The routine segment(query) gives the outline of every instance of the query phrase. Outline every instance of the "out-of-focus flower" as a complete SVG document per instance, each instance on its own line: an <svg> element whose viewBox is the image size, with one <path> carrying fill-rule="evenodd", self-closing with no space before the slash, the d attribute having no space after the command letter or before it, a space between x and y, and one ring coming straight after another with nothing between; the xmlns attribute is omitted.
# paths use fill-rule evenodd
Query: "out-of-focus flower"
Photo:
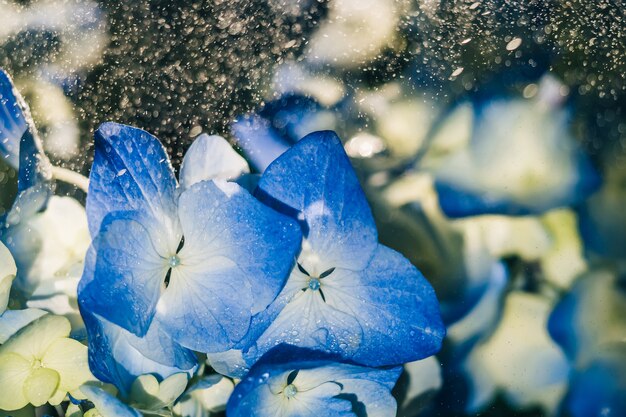
<svg viewBox="0 0 626 417"><path fill-rule="evenodd" d="M260 172L264 171L268 165L288 149L292 145L309 133L321 130L334 129L336 125L336 117L332 110L323 107L312 98L297 94L289 93L282 97L268 103L256 113L240 118L232 124L231 129L238 146L242 148L245 155L255 169Z"/></svg>
<svg viewBox="0 0 626 417"><path fill-rule="evenodd" d="M8 305L11 285L16 276L17 270L15 262L9 251L4 244L0 241L0 316L4 313Z"/></svg>
<svg viewBox="0 0 626 417"><path fill-rule="evenodd" d="M599 191L590 197L579 209L579 213L581 233L585 242L585 249L589 255L621 262L626 258L626 215L623 209L626 204L626 189L622 178L626 177L626 173L616 173L609 171L610 177Z"/></svg>
<svg viewBox="0 0 626 417"><path fill-rule="evenodd" d="M40 77L61 82L71 78L81 69L98 62L107 43L107 38L104 15L95 2L88 0L73 2L53 0L37 0L26 5L13 1L3 2L3 12L0 18L0 44L13 53L12 62L22 62Z"/></svg>
<svg viewBox="0 0 626 417"><path fill-rule="evenodd" d="M392 45L398 24L406 3L386 0L333 0L330 4L329 17L322 23L310 42L310 48L307 53L307 59L312 65L327 64L335 66L349 68L357 67L376 57L384 48Z"/></svg>
<svg viewBox="0 0 626 417"><path fill-rule="evenodd" d="M259 182L257 194L261 200L301 221L304 235L303 249L284 288L269 308L254 318L250 333L242 344L244 362L250 365L277 344L282 343L329 352L368 366L394 365L428 357L438 351L445 333L434 291L418 270L402 255L378 243L376 227L367 202L340 140L333 132L316 132L304 138L270 165Z"/></svg>
<svg viewBox="0 0 626 417"><path fill-rule="evenodd" d="M184 417L209 417L214 414L225 410L228 400L234 389L234 384L231 379L218 375L209 375L201 379L193 384L176 403L173 408L174 415Z"/></svg>
<svg viewBox="0 0 626 417"><path fill-rule="evenodd" d="M561 347L572 363L580 368L589 362L604 345L608 345L614 342L626 342L626 293L621 286L620 280L617 273L607 268L594 268L579 277L570 290L559 302L550 316L549 325L550 335Z"/></svg>
<svg viewBox="0 0 626 417"><path fill-rule="evenodd" d="M539 295L514 291L506 297L502 319L497 328L487 341L477 346L470 354L465 365L465 369L471 381L471 396L468 406L470 413L485 407L499 389L507 400L517 407L540 405L551 413L555 411L566 389L569 366L565 357L559 348L550 338L547 331L547 322L551 306L548 300Z"/></svg>
<svg viewBox="0 0 626 417"><path fill-rule="evenodd" d="M228 417L251 416L263 417L284 416L294 416L311 417L318 416L322 409L325 416L333 417L357 415L353 411L359 409L369 417L379 417L395 415L397 406L395 399L389 394L400 374L402 368L394 368L383 370L336 362L308 349L285 349L279 346L255 365L250 372L236 387L228 403L227 410Z"/></svg>
<svg viewBox="0 0 626 417"><path fill-rule="evenodd" d="M180 191L165 151L157 139L143 130L107 122L96 131L96 153L91 173L87 209L90 228L94 241L87 255L84 286L80 291L80 306L140 336L145 335L155 317L170 337L187 348L202 351L221 351L233 347L248 331L251 316L263 310L281 289L300 244L300 230L294 222L263 205L237 184L218 180L199 181ZM185 170L204 172L203 157L186 160ZM199 178L181 172L181 178Z"/></svg>
<svg viewBox="0 0 626 417"><path fill-rule="evenodd" d="M73 198L52 196L45 210L19 222L4 234L5 241L10 242L19 269L25 269L16 283L21 291L33 295L32 307L43 307L47 305L53 313L62 314L70 312L77 312L76 299L76 287L82 271L82 264L90 242L86 213L84 207ZM48 304L42 301L55 294L62 294L65 300L62 305ZM38 295L33 294L40 286Z"/></svg>
<svg viewBox="0 0 626 417"><path fill-rule="evenodd" d="M357 88L352 98L352 105L361 117L366 115L372 123L368 133L380 138L389 157L399 160L407 160L426 148L428 135L439 115L440 109L438 104L408 87L405 83L397 82L392 82L373 89ZM372 155L349 154L354 157L371 157Z"/></svg>
<svg viewBox="0 0 626 417"><path fill-rule="evenodd" d="M442 208L449 217L460 217L487 213L516 215L540 213L550 209L578 203L599 187L600 180L586 155L577 146L570 132L569 119L567 111L539 98L529 99L491 100L475 105L472 125L467 128L472 132L469 144L443 159L433 170L437 180L437 189Z"/></svg>
<svg viewBox="0 0 626 417"><path fill-rule="evenodd" d="M80 131L77 118L74 112L73 105L69 98L65 96L62 88L54 83L40 80L17 80L19 88L29 99L29 103L43 143L44 148L48 154L58 159L69 160L78 155L80 142Z"/></svg>
<svg viewBox="0 0 626 417"><path fill-rule="evenodd" d="M6 410L17 410L28 404L39 406L48 402L54 405L64 400L68 392L75 398L84 398L79 388L85 382L93 379L87 364L87 347L68 337L71 329L69 321L61 316L45 315L21 330L0 347L0 384L3 388L0 394L0 408Z"/></svg>
<svg viewBox="0 0 626 417"><path fill-rule="evenodd" d="M626 342L621 342L603 346L589 363L573 374L570 384L569 392L563 402L562 409L573 417L586 417L590 416L615 417L626 415L626 398L624 394L626 390Z"/></svg>
<svg viewBox="0 0 626 417"><path fill-rule="evenodd" d="M340 80L325 74L316 73L300 63L291 62L287 62L276 69L273 79L273 91L281 96L287 96L294 93L301 96L310 97L319 102L322 106L329 107L335 106L344 98L347 93L347 86L343 84Z"/></svg>
<svg viewBox="0 0 626 417"><path fill-rule="evenodd" d="M402 393L404 400L399 404L399 415L417 415L422 407L427 403L427 399L435 393L441 388L443 381L441 373L441 366L437 358L433 356L422 360L409 363L404 366L405 372L400 378L397 385L401 385L405 374L407 379L406 384L406 391Z"/></svg>
<svg viewBox="0 0 626 417"><path fill-rule="evenodd" d="M12 336L22 328L45 314L45 312L41 310L31 308L22 310L7 310L10 295L11 285L16 276L17 270L15 262L8 249L0 241L0 344L4 343Z"/></svg>

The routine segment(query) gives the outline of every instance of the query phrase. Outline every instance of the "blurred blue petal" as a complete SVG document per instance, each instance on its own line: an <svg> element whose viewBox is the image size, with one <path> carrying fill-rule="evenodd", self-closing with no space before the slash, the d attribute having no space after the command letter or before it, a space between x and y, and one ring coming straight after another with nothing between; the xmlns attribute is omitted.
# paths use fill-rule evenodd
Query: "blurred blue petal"
<svg viewBox="0 0 626 417"><path fill-rule="evenodd" d="M35 320L48 313L42 310L34 308L29 308L21 310L6 310L0 317L0 344L5 343L11 336L24 327Z"/></svg>
<svg viewBox="0 0 626 417"><path fill-rule="evenodd" d="M24 134L28 130L28 126L24 112L26 106L21 96L16 90L10 77L4 70L0 69L0 156L10 164L16 170L19 164L20 140Z"/></svg>
<svg viewBox="0 0 626 417"><path fill-rule="evenodd" d="M14 86L10 76L0 68L0 157L4 158L13 168L18 169L18 190L23 191L41 182L50 180L50 163L45 155L27 104Z"/></svg>
<svg viewBox="0 0 626 417"><path fill-rule="evenodd" d="M328 123L327 111L312 98L294 93L288 93L278 99L268 102L255 114L239 118L232 124L231 129L237 145L241 147L246 157L257 171L262 172L267 168L269 164L302 138L313 131L334 127Z"/></svg>
<svg viewBox="0 0 626 417"><path fill-rule="evenodd" d="M269 166L269 164L288 149L289 149L290 143L286 141L271 127L270 122L256 115L252 115L238 119L232 124L231 129L237 143L243 150L244 154L251 164L257 171L262 172Z"/></svg>
<svg viewBox="0 0 626 417"><path fill-rule="evenodd" d="M227 406L227 416L232 417L244 416L271 417L279 415L307 416L318 417L321 409L325 415L330 417L357 416L381 417L395 415L396 403L390 392L401 372L401 367L383 370L336 362L311 350L289 348L281 345L264 357L236 387Z"/></svg>
<svg viewBox="0 0 626 417"><path fill-rule="evenodd" d="M611 258L622 259L626 258L626 210L626 192L623 186L623 181L618 178L607 183L579 207L579 228L585 244L585 249L589 256L599 256L603 258Z"/></svg>
<svg viewBox="0 0 626 417"><path fill-rule="evenodd" d="M609 269L596 268L587 272L579 277L570 290L558 303L551 314L548 324L548 329L552 338L559 344L572 363L582 363L593 357L602 345L622 340L626 332L626 323L624 319L626 312L626 293L620 285L618 275Z"/></svg>
<svg viewBox="0 0 626 417"><path fill-rule="evenodd" d="M582 369L574 373L570 385L569 391L563 402L562 408L572 417L617 417L626 416L626 378L626 343L622 343L607 347L590 363Z"/></svg>

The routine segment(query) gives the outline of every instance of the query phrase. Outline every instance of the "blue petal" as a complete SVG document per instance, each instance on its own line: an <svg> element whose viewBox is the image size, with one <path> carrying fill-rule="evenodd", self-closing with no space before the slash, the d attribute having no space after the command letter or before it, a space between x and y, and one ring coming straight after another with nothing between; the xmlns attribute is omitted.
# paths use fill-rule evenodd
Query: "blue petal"
<svg viewBox="0 0 626 417"><path fill-rule="evenodd" d="M179 202L179 216L185 238L184 245L178 254L180 265L172 269L170 284L163 294L158 309L163 325L175 340L188 348L205 352L217 352L229 349L245 336L250 324L251 316L265 309L274 299L281 289L293 264L300 245L301 237L299 227L295 222L263 205L237 184L220 181L202 181L183 192Z"/></svg>
<svg viewBox="0 0 626 417"><path fill-rule="evenodd" d="M82 314L88 334L90 371L100 380L115 385L125 397L129 394L132 384L137 377L144 374L153 374L161 381L175 373L186 372L191 376L197 367L197 359L193 352L182 347L173 341L161 328L158 321L154 321L144 337L140 338L125 330L83 309Z"/></svg>
<svg viewBox="0 0 626 417"><path fill-rule="evenodd" d="M253 367L248 375L236 386L227 406L228 417L246 416L271 417L278 415L317 416L322 412L326 416L336 417L361 415L376 416L384 416L395 415L396 404L390 392L401 372L401 368L382 370L347 364L338 363L328 357L306 349L293 349L281 345L265 356ZM294 397L285 398L285 387L290 383L296 388Z"/></svg>
<svg viewBox="0 0 626 417"><path fill-rule="evenodd" d="M528 215L542 212L523 203L512 201L504 197L490 193L488 189L481 193L474 193L455 185L455 184L437 181L435 186L442 211L450 218L458 218L486 214L498 214L514 216Z"/></svg>
<svg viewBox="0 0 626 417"><path fill-rule="evenodd" d="M81 392L94 404L100 415L104 417L142 417L142 414L137 410L128 406L101 388L90 385L84 385L80 387Z"/></svg>
<svg viewBox="0 0 626 417"><path fill-rule="evenodd" d="M113 123L105 123L95 132L95 154L90 176L89 196L87 200L87 210L92 237L96 235L105 216L110 212L134 210L150 214L154 218L164 222L175 217L176 209L177 185L173 170L164 148L155 137L140 129Z"/></svg>
<svg viewBox="0 0 626 417"><path fill-rule="evenodd" d="M268 310L258 317L271 323L251 346L244 351L244 359L250 365L275 345L282 343L329 352L368 366L379 366L399 364L425 358L439 351L445 332L434 291L418 270L401 255L380 244L368 266L362 271L352 271L338 268L322 280L320 291L301 291L302 286L293 274L282 293ZM263 326L254 317L253 326Z"/></svg>
<svg viewBox="0 0 626 417"><path fill-rule="evenodd" d="M44 154L42 145L36 133L34 133L29 129L23 135L20 142L19 167L18 172L18 191L24 191L30 188L51 180L51 165L48 159Z"/></svg>
<svg viewBox="0 0 626 417"><path fill-rule="evenodd" d="M10 77L4 70L0 69L0 155L13 167L17 169L19 163L20 141L23 135L28 129L28 125L23 111L25 104L21 96L16 90Z"/></svg>
<svg viewBox="0 0 626 417"><path fill-rule="evenodd" d="M84 308L140 336L145 334L150 326L169 266L166 257L168 252L158 246L160 231L150 228L136 219L139 214L120 212L109 215L103 222L100 234L94 239L86 257L86 265L79 286L79 301Z"/></svg>
<svg viewBox="0 0 626 417"><path fill-rule="evenodd" d="M589 271L579 277L570 290L559 302L553 310L548 322L548 329L551 336L561 347L572 363L579 363L586 362L589 357L594 355L600 345L622 340L626 330L626 323L622 320L626 309L626 295L620 287L620 279L615 272L608 269L597 268Z"/></svg>
<svg viewBox="0 0 626 417"><path fill-rule="evenodd" d="M236 141L237 145L242 148L244 154L251 164L258 172L262 172L277 158L282 154L289 149L290 144L286 141L271 127L270 122L256 115L252 115L244 118L239 119L232 124L231 129Z"/></svg>
<svg viewBox="0 0 626 417"><path fill-rule="evenodd" d="M316 125L316 117L321 109L320 105L311 98L296 94L288 94L276 100L269 102L259 111L258 115L253 115L238 119L231 126L233 135L238 145L243 149L244 153L257 171L263 172L269 164L283 153L293 144L312 131L312 127Z"/></svg>
<svg viewBox="0 0 626 417"><path fill-rule="evenodd" d="M269 166L259 182L259 198L276 209L297 218L303 222L304 236L314 253L334 267L344 266L351 269L360 269L367 264L377 245L377 234L372 214L354 171L339 139L333 131L314 132L305 137Z"/></svg>
<svg viewBox="0 0 626 417"><path fill-rule="evenodd" d="M589 364L575 373L570 383L570 389L563 402L563 409L573 417L587 417L591 416L614 417L626 416L626 383L624 379L626 372L626 345L623 343L607 347Z"/></svg>
<svg viewBox="0 0 626 417"><path fill-rule="evenodd" d="M18 183L18 190L23 191L40 182L50 180L50 164L44 152L28 107L20 94L14 86L10 76L0 68L0 157L4 158L10 165L19 170Z"/></svg>
<svg viewBox="0 0 626 417"><path fill-rule="evenodd" d="M360 274L347 274L342 282L328 281L327 286L333 285L333 291L327 290L326 297L329 303L335 302L338 308L343 304L346 311L354 311L363 329L364 338L362 346L353 358L357 362L373 366L387 365L405 363L431 356L440 350L445 331L440 315L438 302L433 289L419 271L402 255L386 247L380 245L369 265Z"/></svg>

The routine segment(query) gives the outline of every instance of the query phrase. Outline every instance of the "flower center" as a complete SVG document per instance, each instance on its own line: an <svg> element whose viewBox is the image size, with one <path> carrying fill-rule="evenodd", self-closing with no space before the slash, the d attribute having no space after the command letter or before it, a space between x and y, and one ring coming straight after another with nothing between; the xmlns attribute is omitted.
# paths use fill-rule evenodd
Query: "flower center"
<svg viewBox="0 0 626 417"><path fill-rule="evenodd" d="M308 281L308 288L313 291L317 291L320 287L321 284L319 279L314 277Z"/></svg>
<svg viewBox="0 0 626 417"><path fill-rule="evenodd" d="M284 395L288 398L292 398L293 397L297 394L298 390L297 389L293 384L290 384L286 386L283 391Z"/></svg>
<svg viewBox="0 0 626 417"><path fill-rule="evenodd" d="M168 263L170 267L170 268L174 268L180 265L181 263L181 262L180 258L176 255L173 255L169 258Z"/></svg>
<svg viewBox="0 0 626 417"><path fill-rule="evenodd" d="M32 364L32 368L36 369L39 368L43 367L42 363L40 359L35 359Z"/></svg>

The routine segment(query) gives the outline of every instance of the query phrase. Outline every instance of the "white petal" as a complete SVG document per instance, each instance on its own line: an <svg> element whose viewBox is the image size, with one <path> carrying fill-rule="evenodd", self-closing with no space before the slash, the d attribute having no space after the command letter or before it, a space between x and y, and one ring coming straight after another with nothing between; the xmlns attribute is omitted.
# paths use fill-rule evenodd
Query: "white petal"
<svg viewBox="0 0 626 417"><path fill-rule="evenodd" d="M196 183L205 180L212 180L216 179L229 180L234 180L243 174L249 172L249 168L245 159L238 154L225 139L219 136L210 136L202 133L193 143L186 153L181 167L180 180L182 188L187 188Z"/></svg>

